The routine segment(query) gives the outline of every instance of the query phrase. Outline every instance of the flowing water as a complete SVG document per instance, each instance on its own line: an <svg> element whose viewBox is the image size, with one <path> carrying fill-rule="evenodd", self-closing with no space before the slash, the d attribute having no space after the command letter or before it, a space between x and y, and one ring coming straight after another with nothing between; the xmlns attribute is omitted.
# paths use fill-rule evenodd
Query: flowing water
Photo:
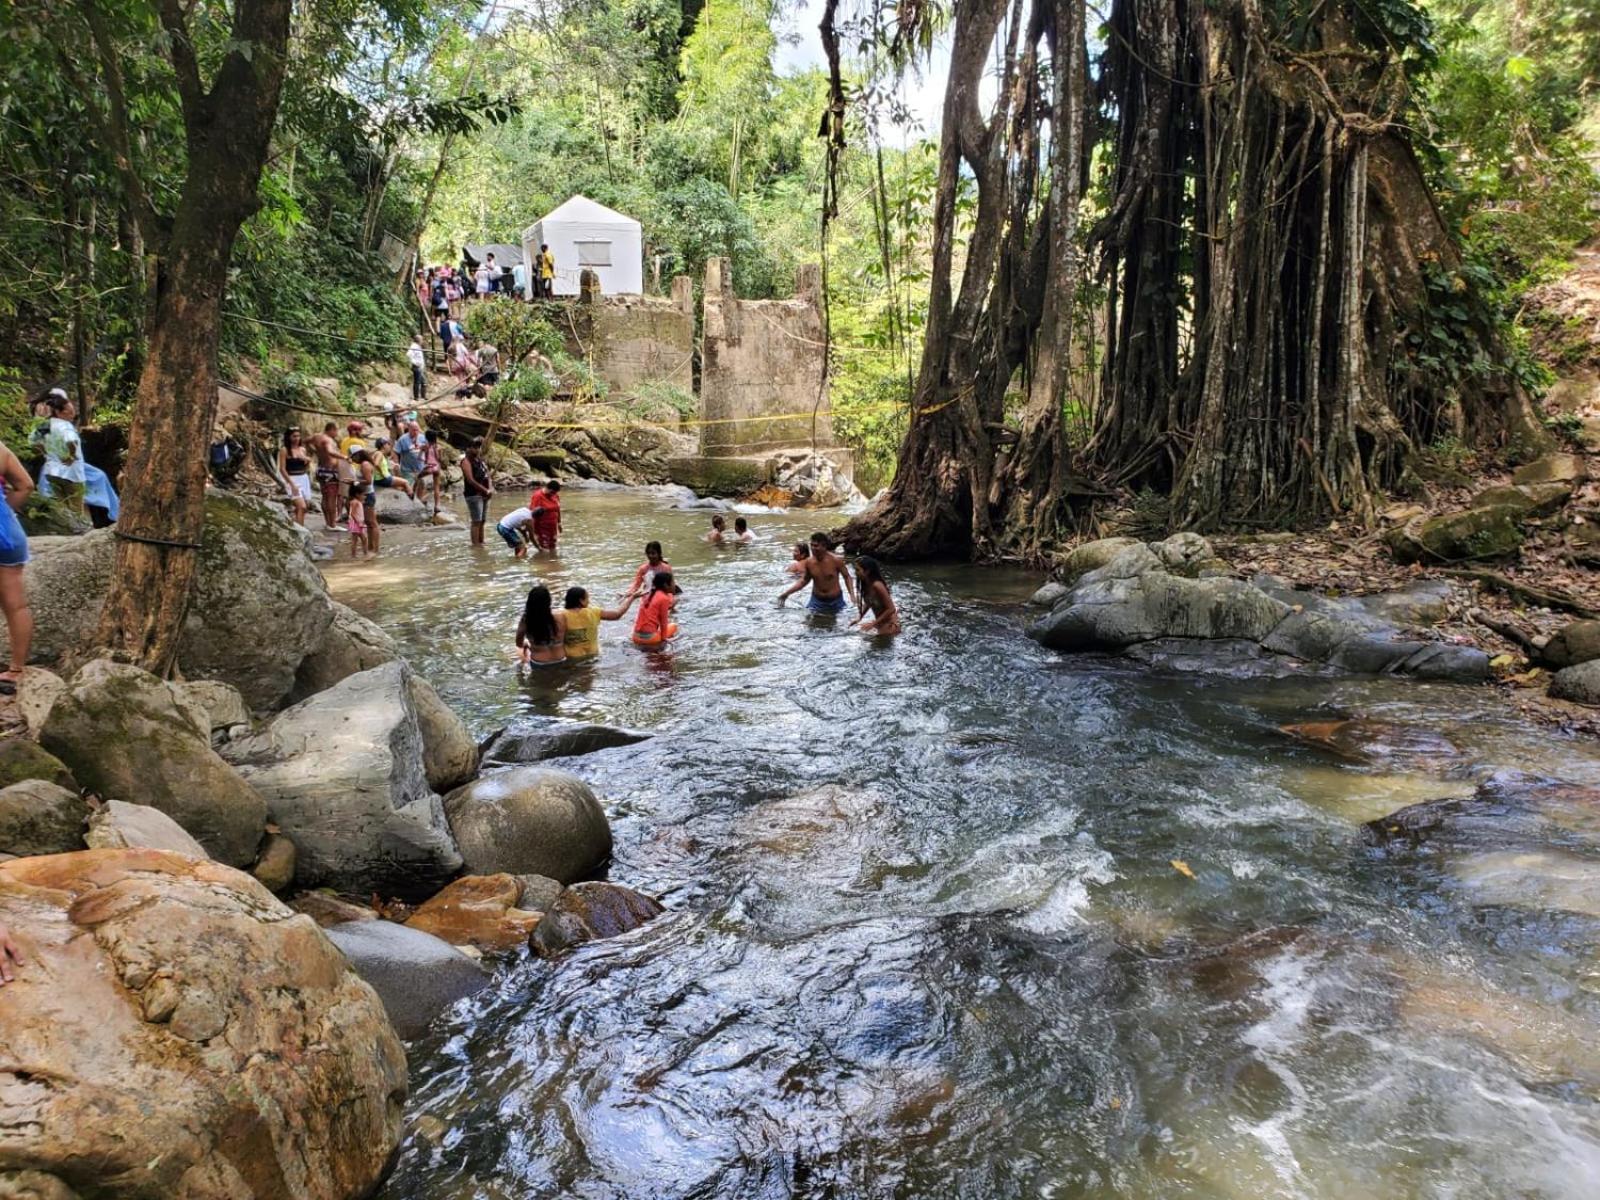
<svg viewBox="0 0 1600 1200"><path fill-rule="evenodd" d="M798 514L755 516L760 545L717 551L697 540L708 519L646 492L570 493L560 560L518 564L497 541L473 553L460 529L391 535L382 561L329 567L337 596L378 621L480 732L578 718L652 732L646 742L562 761L604 796L617 838L610 878L662 897L671 912L641 930L550 962L519 960L411 1049L413 1126L384 1200L750 1197L1574 1197L1600 1196L1600 764L1595 748L1523 721L1491 690L1336 678L1245 680L1164 673L1118 660L1047 653L1022 636L1030 578L962 569L903 570L891 577L907 633L888 646L775 605L791 541L816 521ZM599 666L517 674L509 639L526 587L535 579L615 597L653 536L664 541L684 588L680 642L656 656L626 646L627 622L605 626ZM1280 725L1349 715L1390 723L1365 760L1342 759L1285 737ZM1360 824L1417 801L1454 798L1431 828L1375 843Z"/></svg>

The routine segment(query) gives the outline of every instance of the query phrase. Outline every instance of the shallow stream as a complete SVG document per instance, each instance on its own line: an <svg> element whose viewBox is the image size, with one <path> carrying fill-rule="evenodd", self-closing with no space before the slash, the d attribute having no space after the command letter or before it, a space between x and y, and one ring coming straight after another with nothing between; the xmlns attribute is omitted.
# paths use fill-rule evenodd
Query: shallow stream
<svg viewBox="0 0 1600 1200"><path fill-rule="evenodd" d="M336 596L379 622L479 733L564 719L627 725L656 735L638 744L559 762L604 796L618 842L610 878L661 897L671 912L628 937L587 946L554 963L523 960L411 1049L413 1129L383 1200L873 1197L1499 1198L1600 1196L1600 749L1526 722L1490 689L1337 678L1250 680L1171 674L1113 659L1058 656L1025 639L1023 602L1036 578L950 568L892 573L907 632L888 646L775 605L790 544L817 521L799 514L752 516L760 544L718 551L697 540L709 518L646 492L569 492L558 561L515 563L497 539L472 552L462 529L388 532L382 560L328 567ZM600 664L517 675L510 637L527 585L581 583L607 603L625 589L648 538L662 539L684 589L676 647L652 656L625 645L629 622L605 625ZM1341 756L1286 737L1280 725L1349 717L1376 722ZM1453 799L1424 827L1361 824L1418 801Z"/></svg>

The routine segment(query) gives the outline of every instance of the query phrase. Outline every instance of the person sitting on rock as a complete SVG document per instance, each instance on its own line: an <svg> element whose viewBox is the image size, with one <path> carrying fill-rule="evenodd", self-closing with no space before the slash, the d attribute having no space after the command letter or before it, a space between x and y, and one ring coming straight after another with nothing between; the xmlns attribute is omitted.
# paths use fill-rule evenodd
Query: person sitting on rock
<svg viewBox="0 0 1600 1200"><path fill-rule="evenodd" d="M395 461L389 456L393 453L389 439L380 437L375 441L375 447L370 456L374 471L374 488L391 488L400 492L412 499L412 486L397 470Z"/></svg>
<svg viewBox="0 0 1600 1200"><path fill-rule="evenodd" d="M0 986L13 982L15 978L13 962L17 968L26 964L20 951L15 944L5 924L0 924Z"/></svg>

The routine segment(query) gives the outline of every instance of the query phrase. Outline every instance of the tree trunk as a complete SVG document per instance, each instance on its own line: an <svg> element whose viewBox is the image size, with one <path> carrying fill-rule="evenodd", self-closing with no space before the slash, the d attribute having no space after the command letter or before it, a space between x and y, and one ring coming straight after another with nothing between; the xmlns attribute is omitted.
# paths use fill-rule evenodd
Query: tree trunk
<svg viewBox="0 0 1600 1200"><path fill-rule="evenodd" d="M274 126L285 68L292 0L239 0L231 37L242 47L224 58L210 91L204 91L178 5L163 6L185 120L189 167L168 238L159 253L148 348L133 408L115 567L96 636L99 647L163 676L171 673L195 575L203 523L208 449L217 406L217 353L222 305L232 248L240 226L257 208L259 182Z"/></svg>

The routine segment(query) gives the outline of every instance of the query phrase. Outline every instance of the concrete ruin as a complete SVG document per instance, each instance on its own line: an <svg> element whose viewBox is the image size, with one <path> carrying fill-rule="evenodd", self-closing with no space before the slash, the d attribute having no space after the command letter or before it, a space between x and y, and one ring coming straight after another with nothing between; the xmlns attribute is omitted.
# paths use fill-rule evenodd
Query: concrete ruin
<svg viewBox="0 0 1600 1200"><path fill-rule="evenodd" d="M694 392L695 319L692 281L686 277L675 278L669 298L641 296L602 296L592 274L585 271L584 288L571 310L573 326L567 332L570 353L589 363L614 393L631 393L646 384L669 384L689 393Z"/></svg>

